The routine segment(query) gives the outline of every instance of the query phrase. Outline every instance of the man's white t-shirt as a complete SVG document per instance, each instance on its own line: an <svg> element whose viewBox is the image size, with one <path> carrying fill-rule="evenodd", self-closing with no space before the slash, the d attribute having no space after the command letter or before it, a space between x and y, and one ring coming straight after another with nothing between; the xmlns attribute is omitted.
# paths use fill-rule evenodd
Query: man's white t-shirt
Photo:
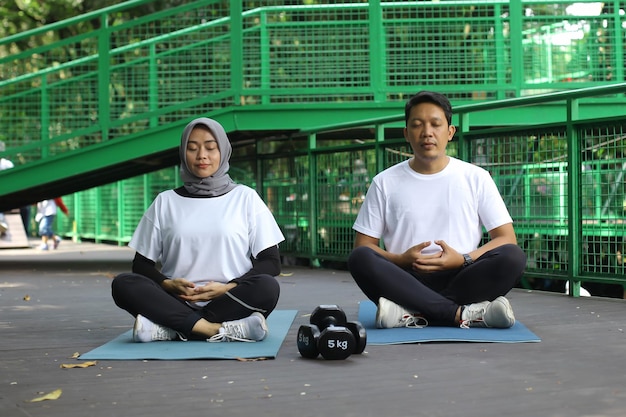
<svg viewBox="0 0 626 417"><path fill-rule="evenodd" d="M440 246L433 244L434 240L443 240L450 246L460 253L467 253L477 248L481 240L484 228L488 231L508 223L512 223L512 219L494 182L489 173L481 167L450 157L448 165L442 171L432 175L419 174L410 167L408 160L390 167L374 177L353 227L357 231L373 238L382 239L386 250L392 253L402 253L412 246L430 240L432 244L422 252L433 253L441 250Z"/></svg>
<svg viewBox="0 0 626 417"><path fill-rule="evenodd" d="M128 245L149 260L161 262L161 273L170 278L184 278L201 285L211 281L224 283L241 276L250 270L252 266L250 255L257 257L258 253L283 241L284 237L273 216L256 191L244 185L240 185L220 197L200 198L182 197L172 190L160 193L143 216Z"/></svg>

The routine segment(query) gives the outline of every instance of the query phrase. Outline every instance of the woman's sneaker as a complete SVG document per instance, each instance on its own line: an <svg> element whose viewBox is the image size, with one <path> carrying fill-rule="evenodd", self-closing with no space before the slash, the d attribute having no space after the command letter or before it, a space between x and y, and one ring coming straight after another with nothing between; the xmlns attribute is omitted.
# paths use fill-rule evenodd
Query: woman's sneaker
<svg viewBox="0 0 626 417"><path fill-rule="evenodd" d="M133 329L133 342L140 342L179 340L179 335L176 331L152 322L148 319L141 315L137 315Z"/></svg>
<svg viewBox="0 0 626 417"><path fill-rule="evenodd" d="M420 315L416 313L412 313L395 303L385 298L381 297L379 300L376 318L376 328L392 328L403 327L422 328L428 326L428 321Z"/></svg>
<svg viewBox="0 0 626 417"><path fill-rule="evenodd" d="M218 334L215 335L208 339L209 342L219 342L226 341L230 342L234 341L251 342L262 341L268 334L268 327L264 316L260 312L256 312L246 318L232 321L223 322Z"/></svg>
<svg viewBox="0 0 626 417"><path fill-rule="evenodd" d="M500 328L511 328L515 323L515 317L511 306L508 300L501 295L491 302L487 301L466 305L463 310L461 316L461 328L479 327Z"/></svg>

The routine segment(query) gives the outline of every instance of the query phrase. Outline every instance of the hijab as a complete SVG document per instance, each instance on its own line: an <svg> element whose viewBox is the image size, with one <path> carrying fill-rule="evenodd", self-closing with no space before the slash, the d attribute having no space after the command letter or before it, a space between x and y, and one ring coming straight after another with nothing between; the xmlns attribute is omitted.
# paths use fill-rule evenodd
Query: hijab
<svg viewBox="0 0 626 417"><path fill-rule="evenodd" d="M183 130L179 152L181 162L180 171L180 175L186 190L191 196L206 197L214 197L223 195L227 193L237 186L228 174L229 168L229 161L232 151L232 147L224 129L217 121L207 118L197 118L189 123ZM208 177L202 178L195 176L189 169L187 164L186 151L188 141L193 128L199 125L203 125L207 127L215 138L217 142L220 153L220 163L216 172L212 175Z"/></svg>

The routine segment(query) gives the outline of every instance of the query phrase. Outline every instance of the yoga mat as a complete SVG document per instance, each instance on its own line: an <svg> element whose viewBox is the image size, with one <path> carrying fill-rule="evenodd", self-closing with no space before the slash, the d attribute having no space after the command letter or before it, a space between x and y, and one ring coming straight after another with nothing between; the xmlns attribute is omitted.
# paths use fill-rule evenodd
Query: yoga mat
<svg viewBox="0 0 626 417"><path fill-rule="evenodd" d="M367 335L367 345L381 345L415 343L432 342L486 342L509 343L540 342L540 338L518 321L510 329L477 328L463 329L459 327L429 326L422 328L403 328L381 329L375 328L375 321L377 306L368 299L360 303L359 308L358 319L366 329Z"/></svg>
<svg viewBox="0 0 626 417"><path fill-rule="evenodd" d="M297 313L297 310L274 310L267 319L269 334L262 342L218 342L212 343L204 341L160 341L145 343L137 343L132 341L132 329L101 346L81 355L78 359L85 360L141 360L148 359L171 360L206 359L228 359L275 358Z"/></svg>

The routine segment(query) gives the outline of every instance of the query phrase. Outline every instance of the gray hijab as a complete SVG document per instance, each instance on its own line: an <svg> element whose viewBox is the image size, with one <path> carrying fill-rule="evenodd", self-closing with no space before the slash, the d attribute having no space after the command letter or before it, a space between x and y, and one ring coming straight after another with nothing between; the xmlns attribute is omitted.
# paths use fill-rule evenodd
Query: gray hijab
<svg viewBox="0 0 626 417"><path fill-rule="evenodd" d="M229 160L232 152L232 148L224 129L217 121L207 118L197 118L189 123L184 129L181 138L181 143L179 149L179 154L181 162L180 173L185 188L191 195L198 196L214 197L224 195L238 185L233 181L228 174L229 166ZM198 125L203 125L209 128L217 142L220 153L220 164L218 170L211 176L204 178L200 178L194 175L189 169L187 165L186 151L187 145L191 131Z"/></svg>

